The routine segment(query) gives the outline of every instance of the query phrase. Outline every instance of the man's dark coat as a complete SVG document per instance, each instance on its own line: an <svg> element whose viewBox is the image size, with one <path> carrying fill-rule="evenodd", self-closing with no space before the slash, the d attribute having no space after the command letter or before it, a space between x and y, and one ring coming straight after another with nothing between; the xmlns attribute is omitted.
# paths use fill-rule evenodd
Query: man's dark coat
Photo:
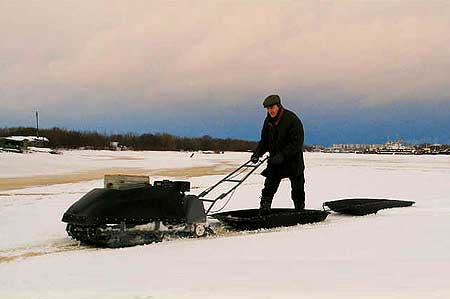
<svg viewBox="0 0 450 299"><path fill-rule="evenodd" d="M283 156L283 163L276 165L269 162L268 166L261 174L265 176L274 176L283 178L288 177L297 176L303 173L305 167L304 164L303 154L304 132L302 123L298 117L292 112L281 107L277 115L273 120L268 113L261 132L261 139L255 152L258 156L262 156L265 152L269 152L272 158L279 154Z"/></svg>

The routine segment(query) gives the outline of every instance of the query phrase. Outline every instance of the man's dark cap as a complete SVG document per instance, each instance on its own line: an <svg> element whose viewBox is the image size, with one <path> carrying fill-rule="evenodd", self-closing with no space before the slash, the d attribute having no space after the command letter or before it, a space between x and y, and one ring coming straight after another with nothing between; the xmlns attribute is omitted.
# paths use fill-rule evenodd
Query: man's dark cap
<svg viewBox="0 0 450 299"><path fill-rule="evenodd" d="M275 105L279 105L281 104L281 100L279 96L277 95L270 95L264 100L263 105L266 108Z"/></svg>

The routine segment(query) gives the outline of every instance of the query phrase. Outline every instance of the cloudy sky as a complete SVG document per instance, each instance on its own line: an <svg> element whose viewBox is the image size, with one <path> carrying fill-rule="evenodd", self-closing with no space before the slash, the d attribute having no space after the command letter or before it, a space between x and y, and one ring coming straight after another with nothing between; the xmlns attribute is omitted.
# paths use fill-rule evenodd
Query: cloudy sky
<svg viewBox="0 0 450 299"><path fill-rule="evenodd" d="M21 126L34 126L34 111L39 109L42 127L61 127L112 133L135 132L165 132L183 136L206 136L259 139L260 127L266 114L260 103L268 94L279 93L284 105L298 114L304 122L307 144L356 143L377 143L398 138L411 142L450 142L450 1L159 1L73 1L51 0L40 1L0 0L0 127Z"/></svg>

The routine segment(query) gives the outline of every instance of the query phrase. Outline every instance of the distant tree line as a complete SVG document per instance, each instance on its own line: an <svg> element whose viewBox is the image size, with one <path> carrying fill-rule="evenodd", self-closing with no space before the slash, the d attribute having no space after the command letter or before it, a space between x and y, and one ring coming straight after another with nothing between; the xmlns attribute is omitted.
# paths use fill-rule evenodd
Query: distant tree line
<svg viewBox="0 0 450 299"><path fill-rule="evenodd" d="M209 150L214 151L246 151L256 149L257 142L235 139L223 139L213 138L207 135L197 138L179 137L164 133L150 134L135 134L133 133L109 135L91 131L77 131L54 127L50 129L39 129L39 136L48 138L49 142L48 146L52 148L76 149L80 148L95 149L110 149L112 142L118 142L119 145L134 150L167 150L178 151L182 150L189 151L205 151ZM0 137L15 136L36 136L36 128L26 127L14 127L12 128L0 128Z"/></svg>

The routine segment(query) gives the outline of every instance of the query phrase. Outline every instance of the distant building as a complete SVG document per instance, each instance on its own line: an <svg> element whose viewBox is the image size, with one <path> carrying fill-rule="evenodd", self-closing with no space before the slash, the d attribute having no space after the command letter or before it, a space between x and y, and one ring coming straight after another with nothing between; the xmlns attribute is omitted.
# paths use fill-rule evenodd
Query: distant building
<svg viewBox="0 0 450 299"><path fill-rule="evenodd" d="M445 145L439 144L431 144L427 145L421 149L423 154L433 154L431 155L440 154L449 154L449 150L447 149Z"/></svg>
<svg viewBox="0 0 450 299"><path fill-rule="evenodd" d="M115 151L124 151L130 149L125 146L118 143L120 142L115 141L111 141L113 142L110 142L109 149Z"/></svg>
<svg viewBox="0 0 450 299"><path fill-rule="evenodd" d="M320 145L314 145L310 146L304 146L304 151L309 152L323 152L327 149L324 146Z"/></svg>
<svg viewBox="0 0 450 299"><path fill-rule="evenodd" d="M120 142L117 142L113 141L115 142L110 142L110 149L116 151L120 150L119 143Z"/></svg>
<svg viewBox="0 0 450 299"><path fill-rule="evenodd" d="M50 141L46 137L29 136L10 136L8 137L0 137L0 150L5 151L22 153L28 149L28 147L34 146L37 147L41 147L46 146L44 145Z"/></svg>
<svg viewBox="0 0 450 299"><path fill-rule="evenodd" d="M376 144L333 144L328 150L329 152L344 153L366 153L375 152L382 145Z"/></svg>
<svg viewBox="0 0 450 299"><path fill-rule="evenodd" d="M324 149L323 152L332 153L352 153L375 154L389 154L394 155L398 154L403 155L421 155L425 154L438 155L450 155L450 145L436 144L425 144L413 146L404 143L400 140L396 141L389 141L384 144L334 144L330 147ZM316 151L311 146L308 151Z"/></svg>
<svg viewBox="0 0 450 299"><path fill-rule="evenodd" d="M414 154L416 151L414 147L407 145L406 145L400 141L388 141L382 146L378 149L377 153L382 154Z"/></svg>

